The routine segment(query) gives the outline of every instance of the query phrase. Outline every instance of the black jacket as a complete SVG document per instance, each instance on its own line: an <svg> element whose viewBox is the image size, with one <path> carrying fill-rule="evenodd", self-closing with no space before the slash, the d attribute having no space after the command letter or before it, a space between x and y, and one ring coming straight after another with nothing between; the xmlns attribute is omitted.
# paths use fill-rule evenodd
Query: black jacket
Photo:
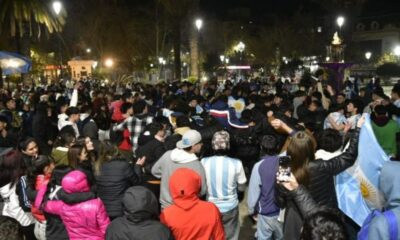
<svg viewBox="0 0 400 240"><path fill-rule="evenodd" d="M332 208L337 208L337 203L333 177L354 164L358 153L358 141L360 128L356 128L350 142L350 145L346 151L340 155L327 161L320 160L315 160L309 163L310 182L307 187L307 189L311 196L318 206L324 206ZM312 203L308 196L301 194L294 194L279 186L277 189L277 203L280 208L286 208L284 228L284 239L299 239L301 229L305 215L308 210L304 211L304 209L310 209L310 204ZM299 199L302 195L304 199ZM307 202L305 199L307 197Z"/></svg>
<svg viewBox="0 0 400 240"><path fill-rule="evenodd" d="M135 186L137 187L132 187L127 190L123 198L122 203L124 210L124 216L115 219L107 228L106 237L107 240L140 240L144 239L149 240L172 240L173 237L169 229L164 225L158 221L158 201L152 193L151 191L141 186Z"/></svg>
<svg viewBox="0 0 400 240"><path fill-rule="evenodd" d="M312 212L317 206L316 204L307 191L306 188L301 185L295 190L291 191L286 190L283 186L277 185L278 193L277 202L279 207L286 208L285 213L285 219L283 227L284 239L299 239L304 218Z"/></svg>
<svg viewBox="0 0 400 240"><path fill-rule="evenodd" d="M121 202L124 192L130 187L141 183L140 171L140 167L136 165L134 166L128 163L125 159L121 159L117 158L103 164L100 170L100 174L95 176L96 177L97 191L98 197L100 197L104 204L107 212L110 218L118 217L123 215Z"/></svg>
<svg viewBox="0 0 400 240"><path fill-rule="evenodd" d="M136 151L136 155L139 159L140 158L144 156L146 157L144 168L145 172L145 180L153 180L157 178L151 176L151 169L155 163L166 151L164 144L164 143L154 138L151 140L143 145L138 147Z"/></svg>
<svg viewBox="0 0 400 240"><path fill-rule="evenodd" d="M328 207L333 208L338 208L337 199L334 184L334 176L342 172L353 165L357 157L358 153L358 145L360 128L356 128L352 136L349 147L345 152L338 156L334 158L327 161L321 160L321 159L313 161L309 163L310 181L307 187L310 193L313 198L319 205Z"/></svg>

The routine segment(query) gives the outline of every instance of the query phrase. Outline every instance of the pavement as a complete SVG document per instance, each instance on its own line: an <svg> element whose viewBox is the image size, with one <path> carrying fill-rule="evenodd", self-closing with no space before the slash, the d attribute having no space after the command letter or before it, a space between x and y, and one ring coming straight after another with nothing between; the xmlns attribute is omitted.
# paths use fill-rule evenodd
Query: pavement
<svg viewBox="0 0 400 240"><path fill-rule="evenodd" d="M239 239L242 240L254 240L254 235L256 231L256 225L252 223L248 216L247 199L247 188L246 190L244 199L239 205L239 212L240 230Z"/></svg>

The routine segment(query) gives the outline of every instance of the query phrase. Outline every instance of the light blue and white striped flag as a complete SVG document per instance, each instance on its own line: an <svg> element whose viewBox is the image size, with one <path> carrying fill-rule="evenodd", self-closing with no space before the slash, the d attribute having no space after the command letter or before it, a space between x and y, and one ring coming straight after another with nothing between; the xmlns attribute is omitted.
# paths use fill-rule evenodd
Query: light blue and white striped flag
<svg viewBox="0 0 400 240"><path fill-rule="evenodd" d="M383 194L379 190L379 181L380 173L383 163L390 160L387 154L383 151L376 138L372 129L370 117L368 114L361 130L358 148L358 157L354 165L345 171L337 175L335 179L336 185L336 190L339 207L343 212L360 226L371 211L373 209L382 209L384 202Z"/></svg>

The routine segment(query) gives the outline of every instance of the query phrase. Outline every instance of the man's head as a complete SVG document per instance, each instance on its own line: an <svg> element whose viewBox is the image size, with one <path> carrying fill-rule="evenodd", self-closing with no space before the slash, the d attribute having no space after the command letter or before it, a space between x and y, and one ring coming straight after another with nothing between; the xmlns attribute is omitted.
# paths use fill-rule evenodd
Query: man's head
<svg viewBox="0 0 400 240"><path fill-rule="evenodd" d="M5 101L5 105L8 110L15 110L16 108L16 103L14 99L13 98L9 98Z"/></svg>
<svg viewBox="0 0 400 240"><path fill-rule="evenodd" d="M80 110L76 107L69 107L66 112L69 121L75 123L79 121L80 117Z"/></svg>
<svg viewBox="0 0 400 240"><path fill-rule="evenodd" d="M386 106L382 105L377 105L376 107L375 105L374 112L375 116L386 116L388 115L388 111Z"/></svg>
<svg viewBox="0 0 400 240"><path fill-rule="evenodd" d="M133 104L129 102L125 102L121 105L120 109L122 114L129 115L127 116L132 116L134 112L133 108Z"/></svg>
<svg viewBox="0 0 400 240"><path fill-rule="evenodd" d="M148 112L147 103L145 101L141 100L142 101L138 101L134 103L133 107L134 113L135 115L140 114L146 114Z"/></svg>
<svg viewBox="0 0 400 240"><path fill-rule="evenodd" d="M276 137L272 135L264 135L262 139L260 144L261 146L262 154L265 155L273 156L278 154L278 143Z"/></svg>
<svg viewBox="0 0 400 240"><path fill-rule="evenodd" d="M216 153L218 155L225 155L230 149L230 136L228 132L226 131L218 131L213 135L212 142L212 148Z"/></svg>
<svg viewBox="0 0 400 240"><path fill-rule="evenodd" d="M347 107L347 112L351 113L353 115L362 113L363 109L363 105L362 101L357 99L352 99L354 100L350 100L346 107Z"/></svg>
<svg viewBox="0 0 400 240"><path fill-rule="evenodd" d="M177 142L176 147L180 149L182 149L188 152L195 153L200 153L202 146L202 139L201 135L198 131L194 130L188 130L188 131L184 133L181 140Z"/></svg>
<svg viewBox="0 0 400 240"><path fill-rule="evenodd" d="M400 99L400 86L394 86L391 92L391 97L393 101L395 101L399 99Z"/></svg>
<svg viewBox="0 0 400 240"><path fill-rule="evenodd" d="M124 93L123 93L121 98L123 102L127 102L132 103L134 102L134 98L131 92L126 92Z"/></svg>
<svg viewBox="0 0 400 240"><path fill-rule="evenodd" d="M338 104L342 104L344 103L346 99L345 94L341 93L339 93L336 98L337 105Z"/></svg>
<svg viewBox="0 0 400 240"><path fill-rule="evenodd" d="M342 144L342 138L340 134L337 130L331 129L324 129L317 137L317 145L318 149L321 149L331 153L335 152L341 148Z"/></svg>
<svg viewBox="0 0 400 240"><path fill-rule="evenodd" d="M318 110L318 109L322 107L322 105L320 101L316 100L312 100L311 103L308 108L309 111L314 112Z"/></svg>
<svg viewBox="0 0 400 240"><path fill-rule="evenodd" d="M335 210L329 209L321 209L311 214L305 219L300 237L301 240L345 240L349 239L343 219L340 217L339 213L336 213Z"/></svg>

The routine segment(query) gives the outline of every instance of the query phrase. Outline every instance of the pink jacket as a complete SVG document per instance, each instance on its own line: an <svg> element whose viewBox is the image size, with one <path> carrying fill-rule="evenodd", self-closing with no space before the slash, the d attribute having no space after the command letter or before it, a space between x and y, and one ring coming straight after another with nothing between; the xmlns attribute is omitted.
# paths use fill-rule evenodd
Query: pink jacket
<svg viewBox="0 0 400 240"><path fill-rule="evenodd" d="M103 202L98 198L72 205L65 204L63 201L48 201L44 207L44 210L49 213L59 215L65 224L69 236L71 240L80 240L84 239L91 240L104 240L107 227L109 225L110 221L105 209ZM65 192L69 193L86 192L90 191L89 185L87 181L86 176L83 172L75 170L67 174L62 181L62 186Z"/></svg>

